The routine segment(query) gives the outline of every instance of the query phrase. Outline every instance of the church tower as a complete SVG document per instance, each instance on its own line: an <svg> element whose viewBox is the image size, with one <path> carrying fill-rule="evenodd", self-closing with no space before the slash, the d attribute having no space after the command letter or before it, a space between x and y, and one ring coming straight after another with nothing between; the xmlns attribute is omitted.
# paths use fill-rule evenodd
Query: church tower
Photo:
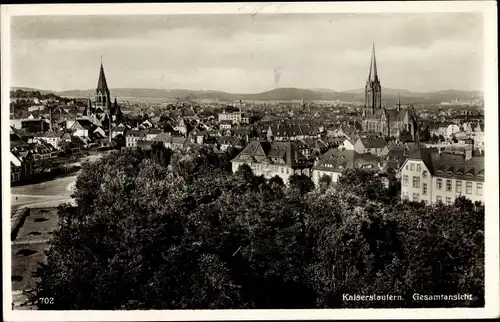
<svg viewBox="0 0 500 322"><path fill-rule="evenodd" d="M99 112L103 114L109 114L110 108L111 107L110 92L108 88L106 79L103 67L102 60L101 63L99 76L98 83L96 90L95 109L100 110Z"/></svg>
<svg viewBox="0 0 500 322"><path fill-rule="evenodd" d="M365 104L366 114L373 114L376 109L380 109L382 107L381 102L381 87L378 75L376 60L375 51L375 47L373 43L371 60L369 73L365 88Z"/></svg>

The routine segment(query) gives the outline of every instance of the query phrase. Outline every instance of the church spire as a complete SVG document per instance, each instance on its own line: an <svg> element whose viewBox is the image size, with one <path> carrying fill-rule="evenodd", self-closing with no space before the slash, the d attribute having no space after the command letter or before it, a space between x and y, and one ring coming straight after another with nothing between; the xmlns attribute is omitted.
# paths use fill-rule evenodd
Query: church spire
<svg viewBox="0 0 500 322"><path fill-rule="evenodd" d="M401 102L399 92L397 95L397 111L400 111L401 109Z"/></svg>
<svg viewBox="0 0 500 322"><path fill-rule="evenodd" d="M365 107L369 108L371 109L370 113L371 115L374 109L382 108L381 93L381 87L378 75L376 60L375 51L375 47L373 43L372 49L372 53L371 57L369 74L365 88Z"/></svg>
<svg viewBox="0 0 500 322"><path fill-rule="evenodd" d="M378 80L378 74L376 61L375 46L373 42L372 49L372 54L371 58L369 75L368 80L372 82Z"/></svg>
<svg viewBox="0 0 500 322"><path fill-rule="evenodd" d="M102 55L101 57L101 61L100 70L97 88L96 90L99 94L99 92L104 95L109 95L109 90L108 88L106 79L102 62Z"/></svg>

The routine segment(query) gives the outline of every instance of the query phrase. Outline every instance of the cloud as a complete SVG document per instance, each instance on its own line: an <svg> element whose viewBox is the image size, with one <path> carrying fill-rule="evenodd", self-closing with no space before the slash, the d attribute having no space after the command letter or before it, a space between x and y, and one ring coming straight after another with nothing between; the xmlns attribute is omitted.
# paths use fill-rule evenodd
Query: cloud
<svg viewBox="0 0 500 322"><path fill-rule="evenodd" d="M191 88L208 88L239 92L267 89L276 86L327 87L339 90L362 87L368 68L372 43L376 43L379 72L387 87L407 88L411 90L426 90L452 88L464 89L477 87L474 83L481 78L483 48L481 15L460 13L406 14L306 14L206 15L93 16L63 16L15 17L12 21L13 80L17 85L50 88L88 88L93 87L101 54L112 87L146 87L167 88L171 86ZM275 72L279 68L278 80Z"/></svg>

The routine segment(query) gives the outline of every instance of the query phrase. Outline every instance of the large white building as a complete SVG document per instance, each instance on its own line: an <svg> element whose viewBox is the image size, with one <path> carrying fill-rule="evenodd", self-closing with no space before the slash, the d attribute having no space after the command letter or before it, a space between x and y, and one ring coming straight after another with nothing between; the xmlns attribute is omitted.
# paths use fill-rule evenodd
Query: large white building
<svg viewBox="0 0 500 322"><path fill-rule="evenodd" d="M472 201L484 201L483 193L484 181L484 157L472 157L473 145L473 141L468 138L465 155L445 153L439 153L438 149L432 148L421 148L412 152L400 168L402 181L401 198L416 201L424 201L428 203L442 202L448 204L453 203L454 199L460 196L464 196Z"/></svg>

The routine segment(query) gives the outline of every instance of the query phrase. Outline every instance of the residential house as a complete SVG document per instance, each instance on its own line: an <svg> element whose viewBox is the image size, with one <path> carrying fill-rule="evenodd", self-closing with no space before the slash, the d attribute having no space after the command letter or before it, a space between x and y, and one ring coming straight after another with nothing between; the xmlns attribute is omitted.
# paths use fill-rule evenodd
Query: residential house
<svg viewBox="0 0 500 322"><path fill-rule="evenodd" d="M40 119L29 118L27 119L21 120L21 129L23 129L27 132L30 133L36 133L45 132L49 130L50 126L49 122L45 119L40 118Z"/></svg>
<svg viewBox="0 0 500 322"><path fill-rule="evenodd" d="M304 138L313 137L319 137L319 133L318 129L309 125L279 123L270 125L268 129L266 134L269 141L292 141L299 140Z"/></svg>
<svg viewBox="0 0 500 322"><path fill-rule="evenodd" d="M10 175L11 183L18 182L31 179L34 171L34 169L32 153L28 151L10 151Z"/></svg>
<svg viewBox="0 0 500 322"><path fill-rule="evenodd" d="M485 174L484 157L476 157L472 155L473 151L473 140L467 139L467 147L465 155L446 153L441 153L435 148L421 148L410 153L407 159L402 165L400 169L402 177L402 181L401 198L419 202L422 201L429 203L442 202L448 204L453 203L456 198L460 196L464 196L473 201L484 201L484 176Z"/></svg>
<svg viewBox="0 0 500 322"><path fill-rule="evenodd" d="M227 150L230 147L234 147L238 149L242 149L245 145L243 140L241 138L229 136L221 136L217 138L218 143L220 146L220 150L223 151Z"/></svg>
<svg viewBox="0 0 500 322"><path fill-rule="evenodd" d="M219 128L222 130L231 129L232 125L232 121L228 120L224 120L220 122Z"/></svg>
<svg viewBox="0 0 500 322"><path fill-rule="evenodd" d="M120 125L115 127L112 130L112 138L114 138L118 135L121 135L125 137L127 130L126 126Z"/></svg>
<svg viewBox="0 0 500 322"><path fill-rule="evenodd" d="M343 141L342 146L345 150L355 150L354 144L357 142L352 140L348 138Z"/></svg>
<svg viewBox="0 0 500 322"><path fill-rule="evenodd" d="M126 146L127 147L136 147L138 141L146 140L147 136L145 131L143 130L128 130L125 136Z"/></svg>
<svg viewBox="0 0 500 322"><path fill-rule="evenodd" d="M312 180L317 187L322 176L327 175L331 178L331 182L336 182L346 168L347 169L357 168L372 169L377 171L380 170L380 158L370 153L359 153L353 150L339 149L334 148L327 151L317 162L312 169Z"/></svg>
<svg viewBox="0 0 500 322"><path fill-rule="evenodd" d="M370 153L374 155L379 156L381 155L384 148L387 144L387 142L382 138L361 138L356 141L356 142L354 146L354 150L359 153L362 154L366 153Z"/></svg>
<svg viewBox="0 0 500 322"><path fill-rule="evenodd" d="M296 142L273 142L254 140L249 143L231 162L233 172L236 172L242 164L247 164L257 176L263 175L267 179L277 176L281 178L283 182L288 183L290 176L294 174L310 176L310 171L313 163L309 161L302 155L297 147Z"/></svg>
<svg viewBox="0 0 500 322"><path fill-rule="evenodd" d="M57 148L62 133L53 131L45 131L47 132L40 133L36 133L33 138L37 140L41 140L51 145L55 148Z"/></svg>
<svg viewBox="0 0 500 322"><path fill-rule="evenodd" d="M162 133L162 129L152 128L150 128L144 132L146 132L146 140L150 141L154 139L158 134Z"/></svg>
<svg viewBox="0 0 500 322"><path fill-rule="evenodd" d="M85 118L78 118L74 122L69 129L73 131L73 135L81 137L88 137L91 135L93 128L93 124L89 119Z"/></svg>

